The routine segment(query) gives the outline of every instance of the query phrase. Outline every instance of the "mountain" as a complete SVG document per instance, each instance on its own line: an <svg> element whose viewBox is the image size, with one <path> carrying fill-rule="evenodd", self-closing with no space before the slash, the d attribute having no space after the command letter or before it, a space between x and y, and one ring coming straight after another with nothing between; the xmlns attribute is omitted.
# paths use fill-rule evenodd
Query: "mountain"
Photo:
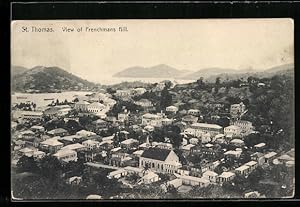
<svg viewBox="0 0 300 207"><path fill-rule="evenodd" d="M21 74L30 69L20 66L11 66L11 77L13 77L17 75Z"/></svg>
<svg viewBox="0 0 300 207"><path fill-rule="evenodd" d="M225 73L240 73L240 71L232 69L220 68L215 67L213 68L207 68L201 69L195 72L190 73L182 77L182 79L193 80L199 79L200 77L207 78L213 75L215 75Z"/></svg>
<svg viewBox="0 0 300 207"><path fill-rule="evenodd" d="M117 73L112 76L115 77L123 77L142 78L179 78L184 75L188 73L190 71L183 70L179 70L164 64L160 64L152 67L143 67L137 66L128 68Z"/></svg>
<svg viewBox="0 0 300 207"><path fill-rule="evenodd" d="M240 72L236 73L224 73L216 74L212 75L207 78L206 79L207 82L214 82L218 76L222 81L227 80L247 79L250 76L261 78L269 78L276 75L281 75L294 76L294 64L283 64L285 65L281 65L270 68L263 70L241 70Z"/></svg>
<svg viewBox="0 0 300 207"><path fill-rule="evenodd" d="M37 66L33 68L28 70L27 70L12 77L12 91L24 92L29 91L44 92L55 92L63 90L81 90L90 89L96 86L95 84L88 81L80 78L58 67L49 67Z"/></svg>

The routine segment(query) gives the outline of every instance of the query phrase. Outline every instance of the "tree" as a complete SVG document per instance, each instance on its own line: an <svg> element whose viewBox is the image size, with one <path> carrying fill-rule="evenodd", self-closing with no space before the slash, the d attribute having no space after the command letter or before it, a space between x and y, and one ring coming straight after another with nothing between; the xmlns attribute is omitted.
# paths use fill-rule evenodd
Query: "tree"
<svg viewBox="0 0 300 207"><path fill-rule="evenodd" d="M28 157L24 155L18 160L17 165L17 172L29 172L36 173L40 170L39 169L36 162L35 161L33 157Z"/></svg>
<svg viewBox="0 0 300 207"><path fill-rule="evenodd" d="M172 97L170 93L169 92L167 87L163 87L165 88L161 91L160 102L160 108L161 110L165 110L166 107L171 105L172 101Z"/></svg>
<svg viewBox="0 0 300 207"><path fill-rule="evenodd" d="M66 126L66 130L72 134L78 132L76 131L80 131L82 128L77 121L73 120L69 120L68 122L67 120Z"/></svg>
<svg viewBox="0 0 300 207"><path fill-rule="evenodd" d="M53 180L62 175L63 170L62 166L60 162L56 157L52 156L47 156L43 158L42 157L42 161L41 159L39 165L40 171L41 173L40 174L45 177Z"/></svg>

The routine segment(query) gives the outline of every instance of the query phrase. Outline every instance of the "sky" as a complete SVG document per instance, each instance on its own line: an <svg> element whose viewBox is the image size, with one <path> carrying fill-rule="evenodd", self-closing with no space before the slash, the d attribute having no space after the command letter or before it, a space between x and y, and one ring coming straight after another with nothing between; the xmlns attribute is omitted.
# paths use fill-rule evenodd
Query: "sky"
<svg viewBox="0 0 300 207"><path fill-rule="evenodd" d="M178 69L195 71L205 68L216 67L238 69L245 69L249 68L263 70L271 67L294 62L294 25L292 19L213 19L171 20L53 20L41 21L37 20L15 21L11 24L12 35L11 50L12 64L29 68L39 65L44 66L57 66L69 72L91 81L96 81L104 77L110 78L113 74L130 67L137 66L149 67L161 64L165 64ZM115 28L116 32L108 31L95 31L85 30L88 28ZM40 32L32 31L32 27L39 28L52 28L54 32ZM74 28L74 32L63 32L63 27ZM127 31L120 32L118 27L127 27ZM23 32L26 26L28 32ZM82 27L82 31L76 31Z"/></svg>

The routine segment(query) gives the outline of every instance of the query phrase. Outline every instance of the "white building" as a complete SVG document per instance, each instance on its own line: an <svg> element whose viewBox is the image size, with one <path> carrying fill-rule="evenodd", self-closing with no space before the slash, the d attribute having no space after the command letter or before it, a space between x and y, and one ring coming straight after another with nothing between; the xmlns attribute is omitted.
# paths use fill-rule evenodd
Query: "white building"
<svg viewBox="0 0 300 207"><path fill-rule="evenodd" d="M200 114L200 110L196 109L189 109L188 112L188 114L195 116L199 116Z"/></svg>
<svg viewBox="0 0 300 207"><path fill-rule="evenodd" d="M213 183L216 183L217 181L218 174L212 171L208 170L203 173L203 178L207 179L208 180Z"/></svg>
<svg viewBox="0 0 300 207"><path fill-rule="evenodd" d="M220 126L215 124L199 123L195 123L191 125L191 128L195 130L195 136L200 135L204 133L210 133L211 136L216 136L218 134L222 134L223 132L223 128Z"/></svg>
<svg viewBox="0 0 300 207"><path fill-rule="evenodd" d="M241 135L241 128L239 126L231 125L229 126L224 128L224 132L225 136L230 135L233 137L240 137Z"/></svg>
<svg viewBox="0 0 300 207"><path fill-rule="evenodd" d="M75 135L83 137L88 137L96 135L96 133L89 131L85 130L81 130L75 133L77 134Z"/></svg>
<svg viewBox="0 0 300 207"><path fill-rule="evenodd" d="M223 172L222 174L218 176L217 180L220 184L224 184L222 183L227 182L233 180L235 176L235 173L229 172Z"/></svg>
<svg viewBox="0 0 300 207"><path fill-rule="evenodd" d="M58 158L60 160L66 162L73 161L77 161L77 152L73 150L66 149L62 149L60 150L52 156L54 156Z"/></svg>
<svg viewBox="0 0 300 207"><path fill-rule="evenodd" d="M93 102L95 103L92 103L89 105L87 107L88 112L95 113L99 113L105 109L105 105L102 104L98 102Z"/></svg>
<svg viewBox="0 0 300 207"><path fill-rule="evenodd" d="M159 177L156 173L152 172L147 173L145 176L142 177L139 183L139 184L141 183L148 184L159 181Z"/></svg>
<svg viewBox="0 0 300 207"><path fill-rule="evenodd" d="M86 101L78 101L80 102L76 102L74 106L75 109L79 111L83 111L84 112L88 110L87 106L91 104L90 103Z"/></svg>
<svg viewBox="0 0 300 207"><path fill-rule="evenodd" d="M182 165L179 161L179 157L176 155L174 151L167 149L163 149L155 147L151 147L153 148L145 149L139 160L139 166L140 168L144 168L147 166L152 170L163 173L173 173L177 171Z"/></svg>
<svg viewBox="0 0 300 207"><path fill-rule="evenodd" d="M178 111L178 107L174 106L170 106L166 107L166 112L175 113L179 112Z"/></svg>
<svg viewBox="0 0 300 207"><path fill-rule="evenodd" d="M180 178L181 179L183 184L187 185L196 186L205 187L209 185L210 181L204 178L202 178L191 176L181 175Z"/></svg>
<svg viewBox="0 0 300 207"><path fill-rule="evenodd" d="M94 149L99 148L100 144L100 142L92 140L87 140L83 142L82 141L82 145L91 150Z"/></svg>
<svg viewBox="0 0 300 207"><path fill-rule="evenodd" d="M239 120L232 123L234 124L232 125L240 127L242 136L246 136L253 132L254 128L252 124L252 122L243 120Z"/></svg>

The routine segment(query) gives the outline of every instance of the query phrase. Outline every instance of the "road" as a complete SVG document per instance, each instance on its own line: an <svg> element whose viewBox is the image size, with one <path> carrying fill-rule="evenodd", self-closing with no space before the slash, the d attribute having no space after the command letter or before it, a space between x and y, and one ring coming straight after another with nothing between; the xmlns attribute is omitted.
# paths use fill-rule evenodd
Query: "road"
<svg viewBox="0 0 300 207"><path fill-rule="evenodd" d="M85 164L85 165L97 168L103 168L117 170L121 168L118 167L107 165L102 164L98 163L88 162L86 163Z"/></svg>

